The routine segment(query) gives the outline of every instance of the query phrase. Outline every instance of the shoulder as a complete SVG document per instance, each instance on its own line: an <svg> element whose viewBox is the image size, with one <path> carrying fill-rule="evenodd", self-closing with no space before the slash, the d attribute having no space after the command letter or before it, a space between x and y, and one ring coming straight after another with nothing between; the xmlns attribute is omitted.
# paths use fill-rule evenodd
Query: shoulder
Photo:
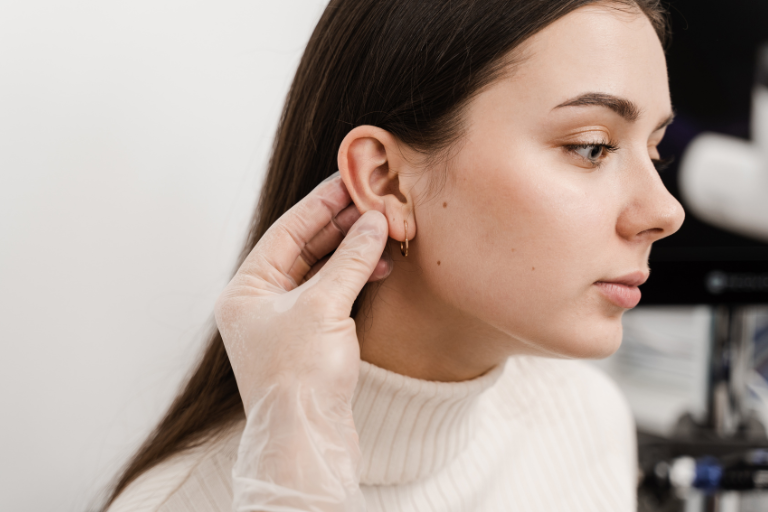
<svg viewBox="0 0 768 512"><path fill-rule="evenodd" d="M244 420L234 424L220 435L196 447L177 454L142 474L121 493L109 508L107 512L185 512L193 510L197 512L217 512L231 509L232 497L231 471L236 459L238 446L244 425Z"/></svg>

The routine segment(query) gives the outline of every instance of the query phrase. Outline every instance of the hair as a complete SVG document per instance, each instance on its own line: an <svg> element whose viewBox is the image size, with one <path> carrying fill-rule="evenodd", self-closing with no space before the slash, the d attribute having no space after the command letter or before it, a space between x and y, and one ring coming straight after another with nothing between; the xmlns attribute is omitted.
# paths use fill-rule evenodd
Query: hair
<svg viewBox="0 0 768 512"><path fill-rule="evenodd" d="M521 43L556 20L585 5L599 3L624 11L644 14L649 19L666 49L669 33L666 11L657 0L331 0L310 38L291 85L278 126L263 187L244 247L238 258L237 269L273 222L336 170L337 151L347 132L364 123L382 128L413 149L431 155L451 147L461 135L461 115L464 107L478 92L498 78L514 59L508 59ZM205 443L245 417L236 381L220 334L214 324L203 355L163 418L119 475L102 510L106 509L136 477L174 454ZM360 297L351 311L354 317L359 309Z"/></svg>

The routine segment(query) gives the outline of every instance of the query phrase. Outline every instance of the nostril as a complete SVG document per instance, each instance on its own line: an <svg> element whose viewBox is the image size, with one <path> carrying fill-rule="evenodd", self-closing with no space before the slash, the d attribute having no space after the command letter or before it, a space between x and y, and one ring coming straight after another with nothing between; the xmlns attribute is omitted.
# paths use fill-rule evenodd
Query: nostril
<svg viewBox="0 0 768 512"><path fill-rule="evenodd" d="M638 235L653 234L661 234L665 231L663 230L665 229L656 227L657 228L651 228L643 231Z"/></svg>
<svg viewBox="0 0 768 512"><path fill-rule="evenodd" d="M658 227L650 228L637 233L636 238L641 239L651 238L654 241L659 239L667 235L665 229Z"/></svg>

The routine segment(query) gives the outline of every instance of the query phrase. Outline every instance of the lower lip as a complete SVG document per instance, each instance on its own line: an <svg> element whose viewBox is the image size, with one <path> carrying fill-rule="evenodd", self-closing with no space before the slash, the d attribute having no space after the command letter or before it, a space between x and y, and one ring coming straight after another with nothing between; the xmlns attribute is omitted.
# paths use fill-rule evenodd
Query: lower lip
<svg viewBox="0 0 768 512"><path fill-rule="evenodd" d="M627 309L634 308L640 302L641 296L641 290L636 286L629 286L615 283L597 282L596 284L605 297L618 306Z"/></svg>

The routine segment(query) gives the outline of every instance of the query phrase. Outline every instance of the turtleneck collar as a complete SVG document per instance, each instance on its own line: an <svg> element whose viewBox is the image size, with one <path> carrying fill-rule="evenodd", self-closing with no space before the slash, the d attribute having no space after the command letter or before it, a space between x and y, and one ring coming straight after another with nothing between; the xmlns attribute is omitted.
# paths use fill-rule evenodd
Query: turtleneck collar
<svg viewBox="0 0 768 512"><path fill-rule="evenodd" d="M362 454L362 466L361 485L390 485L407 483L424 478L437 472L448 464L467 446L475 430L477 418L473 412L482 393L496 382L503 372L505 363L500 364L478 378L461 382L439 382L414 379L361 361L360 376L352 401L354 420L359 435Z"/></svg>

